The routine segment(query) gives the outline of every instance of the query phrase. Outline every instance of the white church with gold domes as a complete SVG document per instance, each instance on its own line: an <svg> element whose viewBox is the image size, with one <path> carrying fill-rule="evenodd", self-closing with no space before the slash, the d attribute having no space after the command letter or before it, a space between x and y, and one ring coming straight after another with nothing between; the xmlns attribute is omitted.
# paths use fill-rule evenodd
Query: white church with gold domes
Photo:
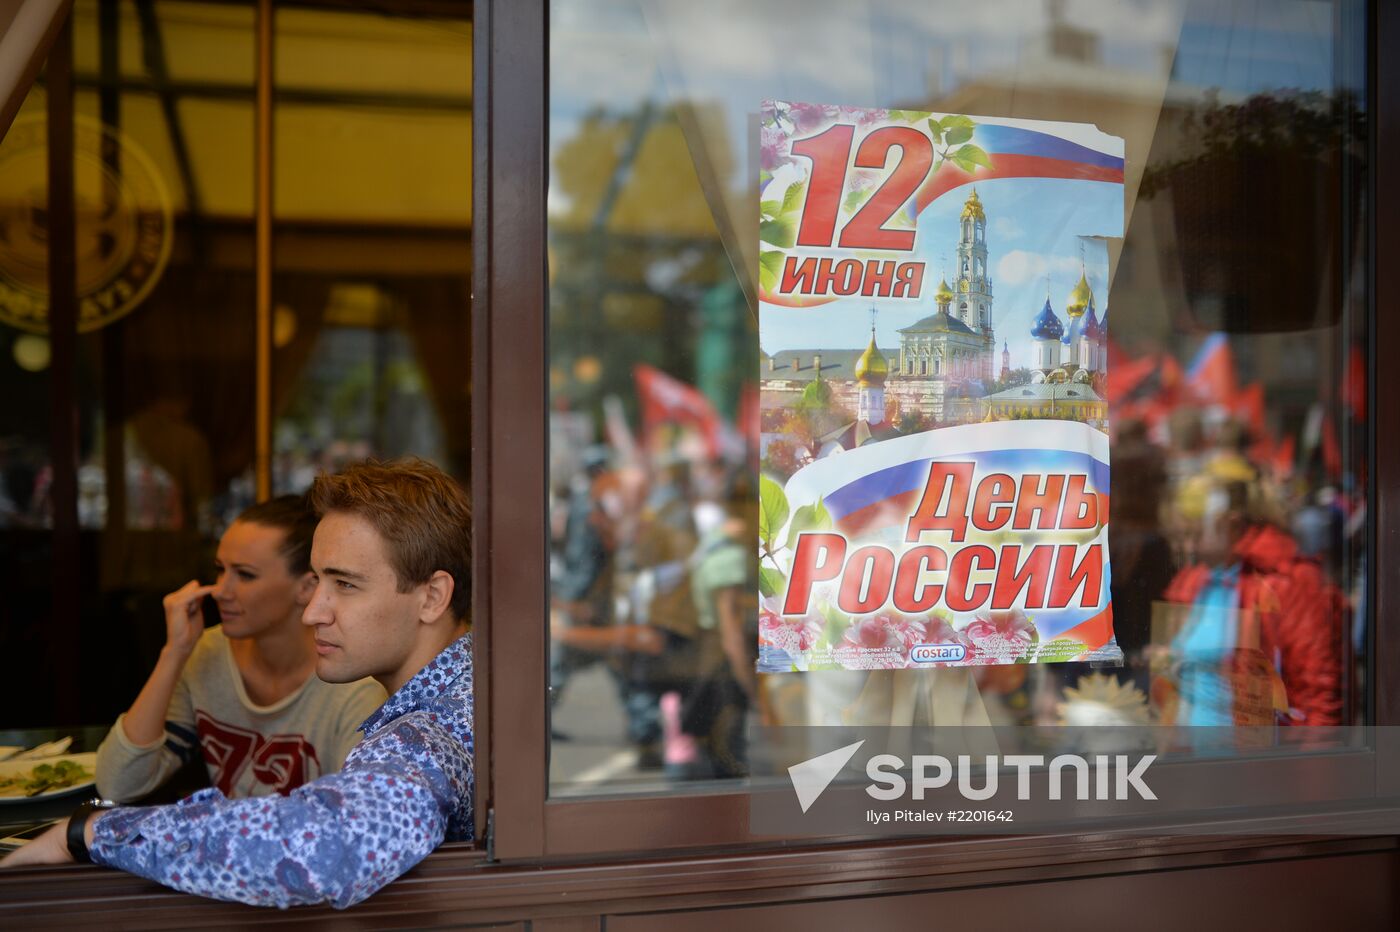
<svg viewBox="0 0 1400 932"><path fill-rule="evenodd" d="M819 378L829 382L834 400L856 413L856 423L876 428L904 415L916 413L932 424L960 423L981 418L977 401L998 376L992 281L990 277L986 236L987 216L974 187L961 209L954 280L950 286L945 274L934 294L935 312L898 331L899 347L879 348L872 325L871 340L865 350L801 349L762 354L761 388L762 408L776 412L795 399L808 383Z"/></svg>
<svg viewBox="0 0 1400 932"><path fill-rule="evenodd" d="M981 399L985 420L1062 418L1082 421L1101 430L1107 430L1107 402L1100 393L1106 368L1107 342L1106 312L1103 320L1098 319L1093 292L1083 270L1080 279L1068 295L1065 309L1070 323L1066 326L1052 308L1049 295L1032 324L1030 335L1033 341L1032 378L1030 384L1012 387Z"/></svg>

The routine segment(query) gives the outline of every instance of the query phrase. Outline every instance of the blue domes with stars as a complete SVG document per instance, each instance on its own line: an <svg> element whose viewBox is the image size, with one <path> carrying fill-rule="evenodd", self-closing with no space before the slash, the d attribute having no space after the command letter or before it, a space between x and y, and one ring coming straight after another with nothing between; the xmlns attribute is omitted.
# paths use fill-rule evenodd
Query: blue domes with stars
<svg viewBox="0 0 1400 932"><path fill-rule="evenodd" d="M1047 296L1044 306L1033 322L1031 336L1038 340L1060 340L1064 334L1063 325L1051 307L1050 301Z"/></svg>

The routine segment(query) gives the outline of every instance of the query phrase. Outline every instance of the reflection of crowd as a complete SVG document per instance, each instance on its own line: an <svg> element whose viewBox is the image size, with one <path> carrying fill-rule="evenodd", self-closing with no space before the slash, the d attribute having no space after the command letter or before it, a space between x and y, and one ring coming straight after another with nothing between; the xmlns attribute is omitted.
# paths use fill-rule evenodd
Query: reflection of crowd
<svg viewBox="0 0 1400 932"><path fill-rule="evenodd" d="M1338 724L1347 706L1350 608L1341 577L1342 527L1335 488L1303 477L1285 476L1255 455L1254 440L1239 423L1183 406L1165 423L1167 444L1154 444L1141 421L1115 425L1111 537L1113 626L1127 662L1116 678L1141 690L1132 694L1156 722L1195 725ZM1064 705L1050 699L1081 671L1068 668L1043 678L1040 719L1063 718Z"/></svg>
<svg viewBox="0 0 1400 932"><path fill-rule="evenodd" d="M42 527L51 523L47 502L51 473L45 452L36 445L17 436L0 441L0 527Z"/></svg>
<svg viewBox="0 0 1400 932"><path fill-rule="evenodd" d="M750 522L755 500L746 470L679 461L648 467L630 463L610 464L606 449L594 446L584 453L580 470L552 490L551 561L553 650L551 656L552 701L558 703L574 673L598 663L607 669L625 711L628 737L642 769L662 768L675 777L735 776L744 773L743 725L755 687L757 589Z"/></svg>
<svg viewBox="0 0 1400 932"><path fill-rule="evenodd" d="M1114 424L1111 544L1113 627L1125 657L1123 668L1102 670L1075 663L978 668L966 674L978 719L1001 723L1333 724L1346 720L1355 613L1345 590L1343 497L1322 466L1286 476L1262 456L1240 423L1184 406L1153 428L1133 419ZM577 672L596 665L606 670L626 715L627 736L642 770L663 770L672 778L707 778L745 773L745 721L803 722L833 720L854 725L881 674L855 673L860 683L841 681L842 672L760 677L754 673L758 596L753 475L745 465L724 466L694 454L649 466L596 445L560 474L552 491L552 701L558 703Z"/></svg>

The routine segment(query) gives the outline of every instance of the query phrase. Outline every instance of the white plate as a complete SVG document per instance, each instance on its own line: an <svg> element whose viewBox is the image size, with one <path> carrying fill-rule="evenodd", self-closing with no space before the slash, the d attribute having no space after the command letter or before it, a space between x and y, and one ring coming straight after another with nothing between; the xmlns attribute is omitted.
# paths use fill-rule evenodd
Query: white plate
<svg viewBox="0 0 1400 932"><path fill-rule="evenodd" d="M37 760L0 761L0 779L11 777L20 774L27 773L42 764L55 764L64 760L71 761L84 767L89 773L95 775L96 753L65 754L65 755ZM0 806L53 798L92 790L95 781L94 777L83 782L69 786L51 789L33 796L0 796Z"/></svg>

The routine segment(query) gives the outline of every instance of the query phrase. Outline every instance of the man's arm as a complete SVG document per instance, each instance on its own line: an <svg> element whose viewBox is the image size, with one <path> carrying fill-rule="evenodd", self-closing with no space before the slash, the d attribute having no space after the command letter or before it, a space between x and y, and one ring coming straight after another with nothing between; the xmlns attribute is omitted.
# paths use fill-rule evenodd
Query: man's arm
<svg viewBox="0 0 1400 932"><path fill-rule="evenodd" d="M464 747L425 713L413 713L358 745L343 771L309 783L286 796L227 801L214 790L202 791L174 806L113 810L95 820L91 851L95 862L129 871L191 893L259 905L330 904L340 909L361 901L418 863L444 839L451 813L472 794L472 763Z"/></svg>
<svg viewBox="0 0 1400 932"><path fill-rule="evenodd" d="M89 848L95 862L128 871L189 893L257 905L329 904L341 909L363 900L419 862L444 839L451 814L463 806L469 811L473 784L472 762L464 746L425 713L412 713L357 745L344 770L295 789L289 796L226 800L216 789L204 790L173 806L116 809L91 819ZM66 855L42 858L52 844L23 859L13 854L14 864L66 861Z"/></svg>

